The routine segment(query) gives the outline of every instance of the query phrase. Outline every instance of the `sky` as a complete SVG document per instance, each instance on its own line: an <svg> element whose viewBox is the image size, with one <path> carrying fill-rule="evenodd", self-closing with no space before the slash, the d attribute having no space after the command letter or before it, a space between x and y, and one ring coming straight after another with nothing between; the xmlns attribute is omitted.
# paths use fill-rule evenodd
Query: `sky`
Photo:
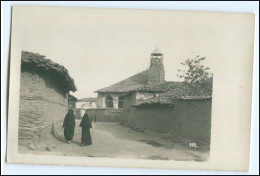
<svg viewBox="0 0 260 176"><path fill-rule="evenodd" d="M205 57L204 65L210 67L212 73L216 64L221 67L222 62L219 62L221 58L235 57L234 53L229 53L226 51L241 50L246 49L238 44L244 38L248 37L245 26L246 20L241 23L235 20L241 18L239 15L229 15L225 18L226 13L189 12L179 11L141 10L110 9L51 7L32 7L28 8L14 8L15 12L13 15L15 22L12 28L20 31L19 32L22 49L26 51L35 52L43 55L55 62L64 66L68 69L70 76L74 79L77 89L76 93L70 93L78 98L94 97L98 95L93 91L109 86L133 75L149 68L150 60L150 55L157 46L164 55L165 80L170 81L180 81L177 70L183 68L180 63L184 61L188 58L193 58L199 55ZM241 29L233 35L231 31L237 28ZM228 23L231 19L233 23ZM237 36L241 36L238 40Z"/></svg>

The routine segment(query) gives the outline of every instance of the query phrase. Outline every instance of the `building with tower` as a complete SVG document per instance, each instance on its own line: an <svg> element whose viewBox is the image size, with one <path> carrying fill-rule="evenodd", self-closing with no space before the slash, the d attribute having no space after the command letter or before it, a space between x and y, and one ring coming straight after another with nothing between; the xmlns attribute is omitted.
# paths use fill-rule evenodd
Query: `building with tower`
<svg viewBox="0 0 260 176"><path fill-rule="evenodd" d="M96 91L101 105L99 109L94 109L88 113L97 116L98 121L116 121L138 131L150 130L169 134L190 140L201 141L208 143L210 142L211 120L212 88L212 82L210 82L208 86L202 87L195 87L190 83L185 82L165 81L165 74L163 62L163 54L157 48L150 54L150 67L146 70L113 85Z"/></svg>
<svg viewBox="0 0 260 176"><path fill-rule="evenodd" d="M157 47L153 52L150 57L150 67L148 71L148 84L157 84L165 82L165 73L163 63L163 55Z"/></svg>
<svg viewBox="0 0 260 176"><path fill-rule="evenodd" d="M99 103L100 107L98 108L110 108L119 109L124 107L124 103L125 101L123 95L137 88L141 87L145 85L152 85L159 84L165 82L165 73L163 63L163 55L161 51L157 48L151 53L150 58L150 65L149 69L143 71L126 79L119 82L108 87L103 88L99 90L95 91L98 95Z"/></svg>

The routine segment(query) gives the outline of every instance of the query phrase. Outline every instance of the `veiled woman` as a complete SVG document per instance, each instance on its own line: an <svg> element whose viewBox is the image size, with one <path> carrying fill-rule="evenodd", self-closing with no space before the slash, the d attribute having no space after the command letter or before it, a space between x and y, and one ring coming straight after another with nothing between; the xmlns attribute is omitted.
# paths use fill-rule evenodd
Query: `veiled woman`
<svg viewBox="0 0 260 176"><path fill-rule="evenodd" d="M88 115L86 111L84 115L84 116L80 124L80 127L82 127L82 133L81 144L84 145L91 145L92 143L91 135L90 132L90 128L92 128L92 125Z"/></svg>
<svg viewBox="0 0 260 176"><path fill-rule="evenodd" d="M75 118L73 112L72 108L71 110L70 108L66 116L65 117L63 124L64 132L64 136L68 143L70 143L73 138L74 134L75 124Z"/></svg>

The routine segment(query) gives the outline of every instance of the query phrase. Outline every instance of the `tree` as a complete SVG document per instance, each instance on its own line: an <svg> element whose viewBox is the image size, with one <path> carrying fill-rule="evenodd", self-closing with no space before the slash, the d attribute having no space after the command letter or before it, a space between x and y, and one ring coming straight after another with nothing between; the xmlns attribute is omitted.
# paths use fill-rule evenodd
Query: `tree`
<svg viewBox="0 0 260 176"><path fill-rule="evenodd" d="M196 85L201 84L205 84L212 83L213 75L213 74L209 72L209 68L201 64L202 61L206 59L206 57L200 57L199 55L192 59L188 59L185 61L181 63L181 65L186 66L188 66L188 70L179 70L177 71L181 73L177 75L179 78L183 78L185 82L191 83Z"/></svg>

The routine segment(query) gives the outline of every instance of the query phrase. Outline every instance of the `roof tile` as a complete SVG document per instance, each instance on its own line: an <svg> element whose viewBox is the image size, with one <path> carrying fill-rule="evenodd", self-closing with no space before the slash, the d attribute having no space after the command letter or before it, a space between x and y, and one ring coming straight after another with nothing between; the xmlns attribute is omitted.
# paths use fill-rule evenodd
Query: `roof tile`
<svg viewBox="0 0 260 176"><path fill-rule="evenodd" d="M132 106L138 106L152 104L171 104L176 100L180 99L184 100L205 99L211 99L212 97L212 85L208 87L195 86L195 85L189 83L183 82L165 82L167 83L159 84L154 86L150 86L150 88L145 90L149 90L149 91L154 90L164 90L164 92L157 92L160 93L159 96L146 99L142 101L139 101L135 104ZM140 90L144 90L145 89L140 88Z"/></svg>
<svg viewBox="0 0 260 176"><path fill-rule="evenodd" d="M74 79L70 77L70 76L67 69L63 66L56 63L55 63L49 59L46 59L44 55L39 55L41 54L26 51L22 51L22 57L21 62L22 66L28 66L37 68L40 70L47 71L54 71L54 75L55 73L60 79L60 80L64 85L64 89L68 90L66 91L71 91L75 92L77 89L74 82Z"/></svg>

